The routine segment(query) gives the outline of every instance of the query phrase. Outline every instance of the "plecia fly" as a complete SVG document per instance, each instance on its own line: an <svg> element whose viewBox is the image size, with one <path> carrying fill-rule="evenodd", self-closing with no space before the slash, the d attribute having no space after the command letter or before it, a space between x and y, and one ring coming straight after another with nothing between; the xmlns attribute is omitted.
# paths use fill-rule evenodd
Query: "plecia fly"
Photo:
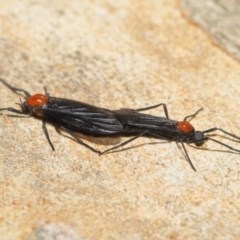
<svg viewBox="0 0 240 240"><path fill-rule="evenodd" d="M236 153L240 153L240 150L234 148L211 137L209 133L219 131L239 141L240 137L228 132L223 129L215 127L202 131L196 131L187 119L192 119L203 109L200 109L195 113L185 117L183 121L176 121L169 118L167 106L163 103L149 107L134 110L130 109L110 110L103 108L96 107L92 105L68 99L52 97L48 94L45 87L45 94L36 94L32 95L26 90L14 87L10 85L4 80L0 79L1 82L13 92L24 97L25 101L19 104L21 108L20 110L10 107L0 108L0 111L9 111L18 114L32 116L42 120L42 124L43 130L48 142L54 151L54 147L51 141L46 126L46 122L54 125L57 130L62 130L66 132L70 135L80 144L99 154L104 154L115 150L129 143L142 136L173 141L180 143L184 151L187 160L194 171L196 170L191 161L184 144L194 144L198 147L204 144L205 141L210 140L215 142L227 148ZM106 150L102 152L95 149L81 140L77 135L77 133L99 137L120 136L132 136L130 139ZM163 106L165 117L160 117L142 113L143 112L160 106Z"/></svg>
<svg viewBox="0 0 240 240"><path fill-rule="evenodd" d="M119 133L123 130L123 124L117 119L112 111L76 101L67 99L51 97L47 92L46 88L44 88L45 94L38 93L33 95L23 89L13 87L4 80L0 79L3 84L15 93L20 95L24 93L25 101L20 104L21 110L10 107L4 108L0 108L0 111L5 110L16 113L35 117L41 119L43 124L42 125L44 133L53 151L55 150L48 133L46 126L46 122L50 123L55 126L59 130L63 130L69 134L79 143L87 147L97 153L101 154L101 152L96 150L77 137L76 133L81 133L93 136L110 136Z"/></svg>

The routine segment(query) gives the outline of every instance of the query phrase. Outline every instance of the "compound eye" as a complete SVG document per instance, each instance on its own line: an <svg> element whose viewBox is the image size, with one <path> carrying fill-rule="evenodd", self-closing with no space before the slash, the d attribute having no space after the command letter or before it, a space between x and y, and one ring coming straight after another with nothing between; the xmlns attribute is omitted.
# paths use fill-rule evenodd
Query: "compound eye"
<svg viewBox="0 0 240 240"><path fill-rule="evenodd" d="M46 95L40 94L36 94L32 96L30 96L27 100L27 105L30 107L40 107L44 106L47 102L48 101L48 97Z"/></svg>
<svg viewBox="0 0 240 240"><path fill-rule="evenodd" d="M204 142L204 134L200 131L196 131L195 134L195 143L197 146L201 146Z"/></svg>

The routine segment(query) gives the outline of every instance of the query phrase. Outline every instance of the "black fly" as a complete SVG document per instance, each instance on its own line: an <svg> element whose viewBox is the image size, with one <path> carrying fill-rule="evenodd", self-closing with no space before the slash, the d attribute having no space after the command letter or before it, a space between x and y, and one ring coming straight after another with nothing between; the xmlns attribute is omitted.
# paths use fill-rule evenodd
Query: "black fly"
<svg viewBox="0 0 240 240"><path fill-rule="evenodd" d="M48 133L46 126L46 122L50 123L56 127L56 128L64 131L71 135L77 142L87 147L93 151L100 154L101 152L93 148L78 138L76 134L77 132L93 136L109 136L119 134L123 129L123 124L113 115L115 115L112 111L102 108L97 107L84 103L72 100L52 97L48 94L45 87L45 94L41 94L39 93L32 95L25 90L11 86L2 79L0 81L15 93L21 95L22 92L25 96L25 101L20 104L22 110L15 109L11 107L1 108L0 111L5 110L19 114L22 114L32 116L42 120L42 125L44 133L52 149L55 150Z"/></svg>
<svg viewBox="0 0 240 240"><path fill-rule="evenodd" d="M195 117L203 108L199 109L198 111L193 114L186 116L183 121L176 121L169 118L168 112L166 104L162 103L157 105L145 108L138 109L134 110L130 109L122 109L113 111L117 117L123 125L122 135L130 134L135 136L128 140L113 147L104 151L103 154L113 150L125 145L139 137L144 136L160 139L165 139L170 141L174 141L181 144L184 151L187 160L194 171L196 170L192 163L185 147L184 143L190 144L192 143L199 147L203 145L205 141L210 140L215 142L235 152L240 153L240 150L236 149L209 136L204 134L219 131L240 141L240 137L230 133L225 130L221 128L214 127L203 131L196 131L187 119L191 119ZM139 113L142 111L148 110L159 106L163 106L165 117L160 117L147 114Z"/></svg>
<svg viewBox="0 0 240 240"><path fill-rule="evenodd" d="M240 153L240 150L234 148L211 137L207 134L215 131L219 131L240 141L240 137L230 133L220 128L215 127L202 131L195 131L194 127L187 120L195 117L202 109L191 115L185 117L183 121L176 121L169 118L167 106L163 103L149 107L134 110L130 109L110 110L103 108L96 107L92 105L72 100L60 98L52 97L48 94L45 87L45 94L37 94L31 95L26 90L14 87L10 85L4 80L0 79L3 84L16 94L24 95L25 101L20 104L21 108L20 110L10 107L4 108L0 108L0 111L5 110L16 113L35 117L42 120L44 133L53 151L54 147L50 139L46 126L47 121L57 128L64 131L71 135L77 142L87 147L93 151L100 154L104 154L123 146L142 136L150 137L160 139L164 139L181 143L187 159L192 169L196 171L192 163L185 147L184 143L190 144L192 143L199 147L207 140L213 141L235 152ZM111 136L134 136L130 139L102 152L95 149L81 140L76 133L81 133L87 135L102 137ZM165 117L158 117L140 112L155 108L163 105Z"/></svg>

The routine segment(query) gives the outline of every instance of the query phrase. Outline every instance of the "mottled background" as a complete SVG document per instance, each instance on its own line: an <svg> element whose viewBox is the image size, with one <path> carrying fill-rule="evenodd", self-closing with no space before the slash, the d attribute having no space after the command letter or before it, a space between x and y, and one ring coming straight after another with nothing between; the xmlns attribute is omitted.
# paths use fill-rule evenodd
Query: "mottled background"
<svg viewBox="0 0 240 240"><path fill-rule="evenodd" d="M138 108L164 102L168 105L170 117L179 121L203 106L205 110L192 121L196 129L201 130L217 126L240 135L239 126L240 66L236 56L221 43L208 26L209 20L194 17L199 12L191 1L163 0L92 0L48 0L36 1L32 0L8 1L0 0L0 76L16 87L24 88L32 93L41 92L46 85L51 95L74 99L111 109L115 109L123 107ZM101 157L66 137L60 136L52 126L47 126L56 150L52 152L43 134L41 122L32 118L9 118L4 113L0 119L0 239L13 240L23 239L34 240L50 240L54 239L79 240L108 239L140 240L151 239L240 239L240 155L223 152L199 150L191 147L186 147L197 170L193 172L186 160L183 153L176 144L142 138L129 145L130 149ZM126 138L106 139L96 139L88 137L82 139L101 151L124 140ZM0 91L0 107L13 106L20 101L18 97L1 84ZM240 149L240 143L218 137L218 139ZM224 149L209 141L204 147L208 149ZM162 116L164 111L160 108L149 111L154 114ZM233 9L237 1L229 1ZM211 1L217 5L219 1Z"/></svg>

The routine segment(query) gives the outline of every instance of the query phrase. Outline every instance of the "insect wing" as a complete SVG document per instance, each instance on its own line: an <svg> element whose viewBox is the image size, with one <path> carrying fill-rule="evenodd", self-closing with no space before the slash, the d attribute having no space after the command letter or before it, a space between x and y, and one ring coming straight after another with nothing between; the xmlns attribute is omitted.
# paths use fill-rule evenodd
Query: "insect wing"
<svg viewBox="0 0 240 240"><path fill-rule="evenodd" d="M44 117L47 121L52 122L59 126L66 128L73 131L85 133L90 133L93 135L97 135L99 134L104 135L115 134L120 132L123 128L121 122L115 117L114 113L109 110L103 108L99 108L91 105L76 101L65 99L50 97L49 101L47 105L43 107L43 111Z"/></svg>
<svg viewBox="0 0 240 240"><path fill-rule="evenodd" d="M140 113L134 110L128 109L119 109L121 110L116 110L114 111L121 122L125 123L125 124L133 127L137 127L151 130L152 129L156 129L154 130L161 129L168 129L168 130L176 128L176 121L168 119L164 117L159 117L147 114Z"/></svg>
<svg viewBox="0 0 240 240"><path fill-rule="evenodd" d="M159 117L147 114L140 113L134 110L128 109L119 109L121 110L116 110L114 111L121 122L123 123L125 132L127 132L132 134L136 134L141 132L142 131L148 131L146 135L158 138L162 138L170 140L177 140L182 133L177 129L177 121L172 120L164 117Z"/></svg>

